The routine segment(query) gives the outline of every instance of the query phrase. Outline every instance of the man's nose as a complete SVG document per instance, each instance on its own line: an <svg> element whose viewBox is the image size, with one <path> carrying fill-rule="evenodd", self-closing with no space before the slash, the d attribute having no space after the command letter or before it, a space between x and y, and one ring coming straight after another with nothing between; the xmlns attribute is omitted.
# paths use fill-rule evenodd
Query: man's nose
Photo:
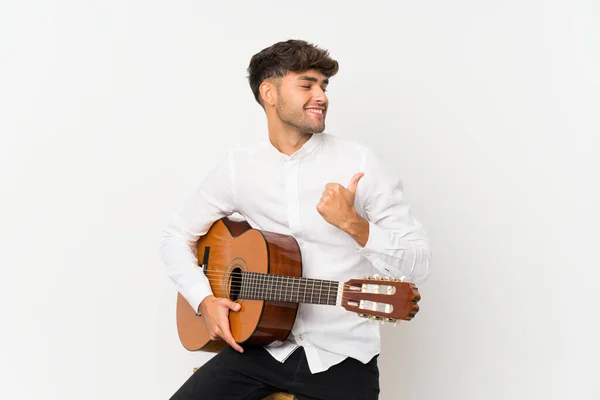
<svg viewBox="0 0 600 400"><path fill-rule="evenodd" d="M319 89L316 90L314 95L315 101L319 102L319 103L323 104L327 102L327 97L324 90L319 88Z"/></svg>

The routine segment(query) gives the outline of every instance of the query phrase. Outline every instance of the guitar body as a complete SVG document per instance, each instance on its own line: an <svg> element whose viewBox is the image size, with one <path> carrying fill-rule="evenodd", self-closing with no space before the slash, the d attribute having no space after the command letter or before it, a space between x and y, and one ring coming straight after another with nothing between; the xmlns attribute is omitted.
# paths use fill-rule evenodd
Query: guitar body
<svg viewBox="0 0 600 400"><path fill-rule="evenodd" d="M224 218L213 224L207 234L201 237L197 244L197 252L198 260L206 260L205 273L215 296L228 298L241 304L241 311L230 312L229 318L232 335L236 342L241 343L265 345L277 340L284 341L290 333L296 317L298 307L298 303L247 299L240 298L236 291L235 278L239 272L249 272L301 277L302 273L300 248L294 238L290 236L252 229L247 222L235 222ZM202 317L197 316L194 310L179 292L177 300L177 323L179 338L186 349L192 351L199 350L217 352L228 345L224 340L211 340Z"/></svg>

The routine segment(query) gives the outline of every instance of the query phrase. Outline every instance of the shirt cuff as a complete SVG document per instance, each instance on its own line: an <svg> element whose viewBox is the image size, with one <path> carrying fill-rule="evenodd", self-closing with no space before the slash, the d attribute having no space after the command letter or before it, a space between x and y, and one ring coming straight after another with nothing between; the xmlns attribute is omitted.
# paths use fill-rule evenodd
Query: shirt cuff
<svg viewBox="0 0 600 400"><path fill-rule="evenodd" d="M208 289L204 283L205 282L200 282L193 287L189 292L189 297L188 301L194 310L196 315L200 316L199 307L201 303L207 296L212 295L212 292L209 286Z"/></svg>
<svg viewBox="0 0 600 400"><path fill-rule="evenodd" d="M376 253L382 253L386 249L387 245L389 239L388 234L384 229L369 221L369 236L367 242L363 248L357 244L360 252L367 253L373 252Z"/></svg>

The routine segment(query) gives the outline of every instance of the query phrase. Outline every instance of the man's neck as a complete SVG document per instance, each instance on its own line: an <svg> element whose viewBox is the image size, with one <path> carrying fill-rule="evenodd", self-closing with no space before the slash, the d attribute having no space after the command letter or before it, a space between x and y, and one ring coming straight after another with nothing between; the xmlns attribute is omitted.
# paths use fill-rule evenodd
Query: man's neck
<svg viewBox="0 0 600 400"><path fill-rule="evenodd" d="M280 152L289 156L297 151L311 138L313 134L304 134L294 130L293 131L280 129L274 130L269 129L269 139L272 145Z"/></svg>

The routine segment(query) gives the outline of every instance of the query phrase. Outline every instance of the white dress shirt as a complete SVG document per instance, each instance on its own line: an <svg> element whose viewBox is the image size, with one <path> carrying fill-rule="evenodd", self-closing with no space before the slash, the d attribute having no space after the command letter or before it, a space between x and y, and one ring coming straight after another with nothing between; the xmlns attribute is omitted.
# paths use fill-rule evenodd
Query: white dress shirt
<svg viewBox="0 0 600 400"><path fill-rule="evenodd" d="M199 237L205 234L216 220L238 212L253 228L294 236L301 248L303 277L342 281L377 273L421 284L428 276L430 254L427 237L422 227L410 214L410 207L404 202L401 180L382 166L378 159L363 145L328 134L314 134L297 152L289 156L279 152L269 141L249 148L230 151L224 161L209 173L196 190L172 218L161 237L161 254L169 275L178 287L179 291L196 311L204 297L212 294L208 281L198 264L195 252L195 245ZM265 347L277 360L284 361L297 346L303 346L312 373L322 372L350 356L365 363L380 352L379 323L362 318L338 306L300 304L291 336L284 342L277 342ZM326 222L316 208L327 183L338 183L346 187L355 173L365 173L358 184L355 202L356 211L369 221L369 237L364 249L347 233Z"/></svg>

